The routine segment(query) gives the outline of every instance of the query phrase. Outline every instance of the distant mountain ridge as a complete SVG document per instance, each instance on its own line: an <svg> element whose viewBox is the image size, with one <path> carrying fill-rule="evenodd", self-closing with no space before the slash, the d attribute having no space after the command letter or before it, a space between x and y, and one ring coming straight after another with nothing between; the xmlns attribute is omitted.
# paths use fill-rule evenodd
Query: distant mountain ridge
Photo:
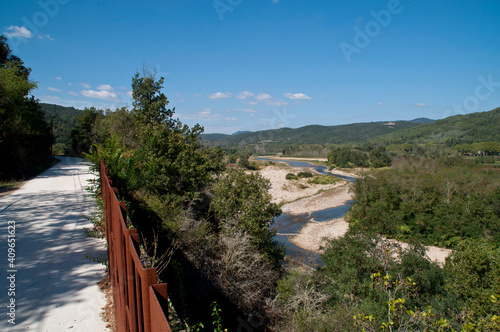
<svg viewBox="0 0 500 332"><path fill-rule="evenodd" d="M73 107L66 107L58 105L52 104L43 103L39 103L41 110L45 113L47 121L53 125L53 128L55 140L55 144L59 143L64 145L68 150L72 144L71 136L71 132L74 128L76 124L76 117L83 112Z"/></svg>
<svg viewBox="0 0 500 332"><path fill-rule="evenodd" d="M490 111L451 116L441 120L434 120L426 118L418 118L407 121L384 121L364 123L358 123L334 126L310 125L298 128L284 128L254 132L244 131L239 131L232 134L201 134L202 141L210 145L219 145L223 147L237 147L254 144L300 145L305 144L351 144L376 143L385 145L390 144L413 143L466 143L492 141L500 141L500 107ZM47 120L53 123L56 142L71 147L71 131L76 123L76 118L82 111L74 108L51 104L40 103L40 107L46 114Z"/></svg>
<svg viewBox="0 0 500 332"><path fill-rule="evenodd" d="M490 111L451 116L441 120L434 120L426 118L419 118L408 121L385 121L332 126L310 125L294 129L285 128L227 135L223 134L203 134L201 139L210 145L218 145L224 147L239 147L254 144L294 145L309 144L352 144L375 143L386 145L390 144L413 143L448 143L453 144L492 141L500 141L500 107Z"/></svg>
<svg viewBox="0 0 500 332"><path fill-rule="evenodd" d="M456 143L460 142L465 143L495 141L500 141L500 107L490 111L451 116L444 119L422 124L405 130L384 135L378 138L378 142L387 144L410 143L445 143L447 140Z"/></svg>
<svg viewBox="0 0 500 332"><path fill-rule="evenodd" d="M290 128L284 128L260 131L256 132L238 132L231 135L223 134L202 134L200 138L211 145L218 145L224 147L263 143L296 144L339 144L356 143L373 139L376 137L421 125L423 123L432 123L434 120L423 118L407 121L383 121L332 126L314 125L310 125L294 129Z"/></svg>

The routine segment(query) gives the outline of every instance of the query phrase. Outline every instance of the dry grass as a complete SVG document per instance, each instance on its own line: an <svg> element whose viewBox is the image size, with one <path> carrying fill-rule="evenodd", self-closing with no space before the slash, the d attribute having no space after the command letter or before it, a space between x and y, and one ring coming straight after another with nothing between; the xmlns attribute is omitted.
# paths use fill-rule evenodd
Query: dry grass
<svg viewBox="0 0 500 332"><path fill-rule="evenodd" d="M106 328L113 332L117 331L115 316L115 309L113 301L113 294L109 276L109 273L107 272L105 277L98 283L99 290L105 295L107 301L106 305L102 309L100 315L102 319L106 324Z"/></svg>

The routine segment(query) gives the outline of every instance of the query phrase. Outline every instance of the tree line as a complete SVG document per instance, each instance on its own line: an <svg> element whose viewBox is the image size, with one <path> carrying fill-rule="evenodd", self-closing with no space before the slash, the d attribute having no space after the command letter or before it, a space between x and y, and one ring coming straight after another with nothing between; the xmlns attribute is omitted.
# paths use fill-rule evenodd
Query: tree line
<svg viewBox="0 0 500 332"><path fill-rule="evenodd" d="M0 159L0 180L22 179L36 174L50 165L52 160L51 149L53 139L50 126L45 119L45 115L40 109L38 101L30 94L38 85L30 79L31 68L25 66L22 60L17 56L13 54L8 45L6 36L0 35Z"/></svg>

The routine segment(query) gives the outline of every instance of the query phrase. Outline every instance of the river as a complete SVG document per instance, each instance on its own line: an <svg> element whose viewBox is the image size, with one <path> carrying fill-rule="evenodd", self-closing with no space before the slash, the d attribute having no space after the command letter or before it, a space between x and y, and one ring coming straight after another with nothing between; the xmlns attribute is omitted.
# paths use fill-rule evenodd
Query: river
<svg viewBox="0 0 500 332"><path fill-rule="evenodd" d="M291 242L289 238L297 234L305 225L313 220L316 222L322 222L337 218L343 217L348 211L352 204L349 200L345 205L318 211L314 211L304 214L296 215L282 214L274 219L273 229L277 229L277 233L275 239L284 245L286 250L286 255L308 264L317 265L320 261L320 255L314 252L306 250L297 246ZM322 174L333 176L348 180L352 183L356 179L352 177L338 175L328 172L327 167L313 164L308 162L293 160L288 160L265 158L257 158L257 160L280 162L285 162L294 167L314 168L318 172Z"/></svg>

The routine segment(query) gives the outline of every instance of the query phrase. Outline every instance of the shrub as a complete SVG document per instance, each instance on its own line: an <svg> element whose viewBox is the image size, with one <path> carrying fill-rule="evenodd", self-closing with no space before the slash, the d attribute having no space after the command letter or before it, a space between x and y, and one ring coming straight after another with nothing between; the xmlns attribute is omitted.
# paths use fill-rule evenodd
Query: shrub
<svg viewBox="0 0 500 332"><path fill-rule="evenodd" d="M309 172L300 172L296 175L300 178L312 178L313 176L313 174Z"/></svg>
<svg viewBox="0 0 500 332"><path fill-rule="evenodd" d="M333 184L339 181L340 181L340 179L336 177L327 175L325 176L318 176L308 181L308 183L313 184L320 184L322 185Z"/></svg>
<svg viewBox="0 0 500 332"><path fill-rule="evenodd" d="M299 178L294 174L292 173L288 173L286 176L286 180L295 180Z"/></svg>

